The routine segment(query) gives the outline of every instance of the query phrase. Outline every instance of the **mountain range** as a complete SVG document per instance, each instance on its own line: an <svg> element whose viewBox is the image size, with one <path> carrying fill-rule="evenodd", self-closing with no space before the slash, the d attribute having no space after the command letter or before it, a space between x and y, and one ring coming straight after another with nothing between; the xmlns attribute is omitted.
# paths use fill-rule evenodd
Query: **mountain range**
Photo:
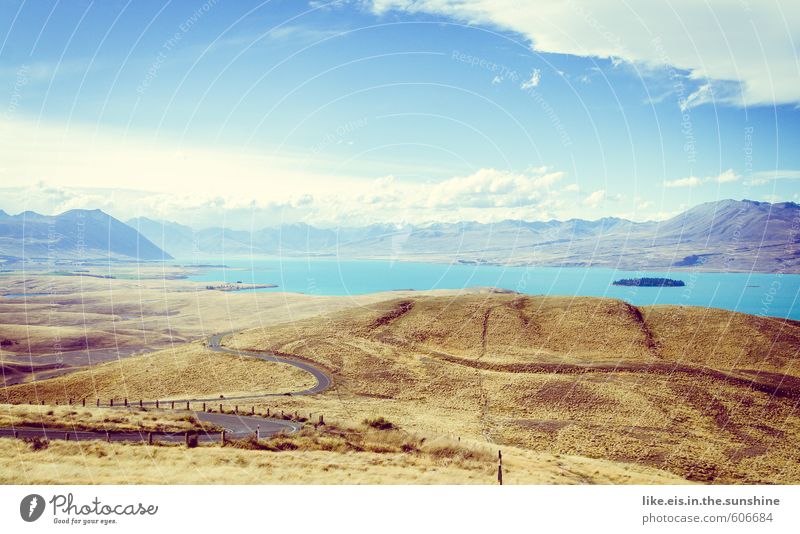
<svg viewBox="0 0 800 534"><path fill-rule="evenodd" d="M511 220L490 224L472 222L407 225L377 224L363 227L321 228L299 223L248 231L216 227L196 229L175 222L159 221L141 217L123 223L98 210L73 210L51 218L30 212L12 216L0 211L0 255L23 257L43 256L48 249L76 258L76 218L83 222L83 242L88 255L149 259L188 258L218 258L249 255L324 256L474 263L527 264L558 266L604 266L630 270L689 269L800 273L800 206L791 202L773 203L744 200L722 200L696 206L666 221L637 222L612 217L591 221L577 219L534 222ZM47 238L49 229L54 227L59 238L54 248Z"/></svg>
<svg viewBox="0 0 800 534"><path fill-rule="evenodd" d="M133 259L152 260L172 259L172 256L162 250L130 226L99 210L83 210L75 209L53 216L42 215L31 211L27 211L12 216L0 209L0 255L9 258L42 259L86 259L109 258L117 260Z"/></svg>

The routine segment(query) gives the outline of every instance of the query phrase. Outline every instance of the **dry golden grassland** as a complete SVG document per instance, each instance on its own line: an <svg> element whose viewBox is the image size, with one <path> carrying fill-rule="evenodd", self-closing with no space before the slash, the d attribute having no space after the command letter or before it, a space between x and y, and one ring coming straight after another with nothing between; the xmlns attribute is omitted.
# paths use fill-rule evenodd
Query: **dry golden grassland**
<svg viewBox="0 0 800 534"><path fill-rule="evenodd" d="M0 427L36 427L57 428L72 430L179 432L193 430L217 431L216 426L198 421L192 414L164 411L152 411L145 409L131 408L126 410L122 409L87 407L39 405L18 405L0 404Z"/></svg>
<svg viewBox="0 0 800 534"><path fill-rule="evenodd" d="M0 483L51 484L95 483L104 484L377 484L496 484L496 451L488 443L460 442L443 438L426 439L399 429L379 430L365 425L351 426L326 425L316 429L309 427L297 434L257 441L253 438L228 443L224 448L214 443L189 449L181 445L161 444L157 446L97 442L70 442L52 441L37 449L19 440L0 439ZM679 477L650 468L585 458L534 452L507 446L504 450L504 482L511 484L556 483L604 483L673 484L683 482Z"/></svg>
<svg viewBox="0 0 800 534"><path fill-rule="evenodd" d="M324 313L393 298L398 294L393 292L347 298L317 296L274 292L245 292L206 290L206 284L174 279L185 271L173 268L163 273L156 267L142 267L139 272L131 267L119 266L108 270L108 274L120 277L107 279L32 273L3 275L4 293L33 294L26 298L0 298L0 351L8 357L20 356L26 358L61 352L67 357L69 352L82 350L122 352L161 348L178 343L197 340L214 333L274 324L310 317Z"/></svg>
<svg viewBox="0 0 800 534"><path fill-rule="evenodd" d="M297 448L278 452L204 446L192 450L113 443L51 443L47 450L34 452L11 440L0 440L5 451L2 475L19 482L256 483L493 483L497 448L509 459L507 483L673 483L680 480L713 483L800 483L799 417L800 383L800 323L713 310L668 306L638 308L613 299L529 297L487 291L427 294L402 292L351 298L199 291L182 281L82 281L96 286L85 295L99 344L109 343L118 327L123 346L152 348L169 339L188 341L216 331L240 330L224 340L229 347L293 354L328 370L335 382L330 391L314 396L282 396L249 402L234 401L243 410L324 414L326 421L352 422L384 416L409 433L469 448L492 447L492 459L437 458L422 447L404 452L399 436L379 435L392 444L384 451L352 449L367 436L302 435L277 438L266 449L293 442ZM30 397L63 403L67 398L163 399L302 390L315 382L310 375L290 366L210 352L197 342L84 370L63 377L7 388L1 401L26 402ZM31 304L30 315L52 334L45 312L65 319L62 326L78 329L83 297L72 287L71 302ZM20 305L0 301L0 325L13 313L17 326L26 324ZM10 331L24 344L26 328L1 325L0 340ZM117 317L120 305L136 313ZM36 340L50 335L33 329Z"/></svg>
<svg viewBox="0 0 800 534"><path fill-rule="evenodd" d="M112 398L119 404L126 398L132 403L142 400L165 400L183 398L289 392L305 389L317 383L311 374L290 365L212 351L199 342L178 345L173 348L102 364L60 377L5 388L0 400L13 403L44 402L48 404L65 403L85 398L90 405L98 398L106 405Z"/></svg>
<svg viewBox="0 0 800 534"><path fill-rule="evenodd" d="M240 348L267 349L298 355L318 363L333 372L336 389L319 397L280 399L271 403L281 409L322 412L338 418L383 414L407 428L505 444L551 453L577 455L663 469L689 480L724 483L799 483L800 468L797 360L800 347L800 323L747 316L726 311L676 307L637 308L611 299L536 297L485 294L450 298L425 297L402 299L304 321L253 330L228 338L227 344Z"/></svg>

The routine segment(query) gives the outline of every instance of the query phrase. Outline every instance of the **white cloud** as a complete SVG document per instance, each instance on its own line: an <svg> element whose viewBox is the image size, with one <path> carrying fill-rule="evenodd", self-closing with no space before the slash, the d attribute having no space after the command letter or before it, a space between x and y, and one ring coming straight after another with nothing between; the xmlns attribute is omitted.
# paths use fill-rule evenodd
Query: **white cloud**
<svg viewBox="0 0 800 534"><path fill-rule="evenodd" d="M534 69L531 74L530 78L526 81L521 84L520 87L521 89L526 90L534 88L539 86L541 79L541 73L540 69Z"/></svg>
<svg viewBox="0 0 800 534"><path fill-rule="evenodd" d="M693 176L672 180L665 181L664 186L669 188L688 187L695 187L707 182L721 183L732 183L738 181L741 177L734 172L733 169L727 169L718 175L701 178Z"/></svg>
<svg viewBox="0 0 800 534"><path fill-rule="evenodd" d="M694 187L700 185L703 181L697 177L692 176L688 177L664 182L664 186L669 188L686 187Z"/></svg>
<svg viewBox="0 0 800 534"><path fill-rule="evenodd" d="M732 169L728 169L717 176L709 178L710 180L718 183L728 183L735 182L740 180L740 176L735 173Z"/></svg>
<svg viewBox="0 0 800 534"><path fill-rule="evenodd" d="M514 0L372 0L371 7L377 14L393 10L441 14L469 24L484 24L519 33L530 40L535 51L604 58L628 62L651 72L667 65L687 74L686 82L694 81L698 85L687 90L689 107L714 98L717 102L740 105L800 104L800 86L798 82L797 44L800 40L800 2L793 0L742 3L725 0L652 2L635 3L582 0L541 0L525 3ZM720 83L726 90L720 93Z"/></svg>
<svg viewBox="0 0 800 534"><path fill-rule="evenodd" d="M220 147L184 147L162 138L158 143L108 130L93 130L9 121L0 133L5 141L0 146L0 208L12 213L30 210L52 214L75 208L101 209L122 220L139 216L176 221L196 227L225 226L232 228L259 228L300 221L321 226L341 225L350 226L384 222L410 223L466 221L495 222L508 219L541 220L594 216L589 208L621 198L598 190L585 198L575 183L564 184L566 173L547 166L532 166L520 172L487 168L444 179L424 174L419 168L392 164L396 176L384 174L389 163L348 166L319 154L313 158L288 151L256 152ZM574 201L577 193L584 202ZM331 174L330 169L343 169Z"/></svg>
<svg viewBox="0 0 800 534"><path fill-rule="evenodd" d="M543 199L543 193L565 176L564 172L539 173L527 174L507 172L489 168L480 170L469 176L448 179L430 188L426 195L428 206L437 208L468 207L500 208L528 206L537 204Z"/></svg>
<svg viewBox="0 0 800 534"><path fill-rule="evenodd" d="M606 196L606 190L597 190L592 193L587 197L583 200L583 204L588 206L594 208L598 206L605 200Z"/></svg>
<svg viewBox="0 0 800 534"><path fill-rule="evenodd" d="M684 99L679 102L679 106L682 112L685 112L689 109L707 103L712 102L714 94L710 82L702 85Z"/></svg>
<svg viewBox="0 0 800 534"><path fill-rule="evenodd" d="M747 181L747 185L761 185L778 180L800 180L800 170L778 169L770 171L760 171L753 174L751 179Z"/></svg>
<svg viewBox="0 0 800 534"><path fill-rule="evenodd" d="M56 214L72 208L101 209L122 220L140 216L177 221L199 227L226 225L236 228L260 227L299 221L320 225L342 224L353 225L380 222L409 222L478 220L488 222L512 218L537 219L556 216L559 209L557 186L565 173L545 167L532 167L521 172L481 169L471 174L436 180L430 175L420 180L420 168L390 164L398 172L416 179L400 179L390 176L374 179L376 167L384 171L390 163L365 162L346 166L319 153L312 158L286 150L263 153L219 147L182 147L165 139L157 143L108 131L96 132L89 130L15 121L6 123L0 150L0 208L16 213L27 210Z"/></svg>

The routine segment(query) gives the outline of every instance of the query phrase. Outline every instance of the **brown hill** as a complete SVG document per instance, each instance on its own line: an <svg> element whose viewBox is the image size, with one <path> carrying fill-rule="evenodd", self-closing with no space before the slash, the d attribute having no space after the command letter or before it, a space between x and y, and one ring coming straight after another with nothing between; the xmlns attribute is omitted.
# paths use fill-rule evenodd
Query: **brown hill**
<svg viewBox="0 0 800 534"><path fill-rule="evenodd" d="M570 454L642 464L673 472L693 481L733 483L800 483L800 455L794 445L800 433L797 405L800 395L797 363L800 346L800 323L706 309L664 306L638 308L616 300L588 298L527 297L515 295L480 294L455 297L415 297L376 304L323 317L248 331L228 341L239 348L269 349L298 355L327 367L333 373L337 389L321 398L285 400L286 406L308 407L350 417L381 412L409 427L450 433L559 454Z"/></svg>

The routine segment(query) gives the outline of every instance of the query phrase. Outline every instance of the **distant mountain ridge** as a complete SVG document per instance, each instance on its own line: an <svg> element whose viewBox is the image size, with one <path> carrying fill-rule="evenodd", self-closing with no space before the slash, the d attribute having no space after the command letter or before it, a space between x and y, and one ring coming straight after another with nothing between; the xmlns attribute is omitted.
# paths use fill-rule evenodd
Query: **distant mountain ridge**
<svg viewBox="0 0 800 534"><path fill-rule="evenodd" d="M747 200L726 200L701 204L665 221L636 222L611 216L593 221L579 219L540 221L507 220L491 224L470 222L415 225L375 224L363 227L317 228L302 222L252 231L214 227L197 230L182 224L139 217L124 223L99 210L72 210L53 217L27 212L12 216L0 209L0 256L23 258L103 258L155 260L177 258L221 258L233 256L271 255L332 257L552 266L600 266L631 270L690 269L798 273L800 269L800 206L792 202L772 203Z"/></svg>
<svg viewBox="0 0 800 534"><path fill-rule="evenodd" d="M800 272L800 206L792 202L775 203L751 201L722 200L698 205L668 220L640 222L611 217L591 221L580 219L537 221L508 220L490 224L471 222L406 225L376 224L364 227L320 228L301 223L252 231L232 230L218 227L196 230L180 224L143 218L131 219L128 223L157 245L178 257L215 257L257 254L331 256L358 258L385 258L424 261L458 261L466 263L530 264L556 266L604 266L631 270L688 269L776 272Z"/></svg>
<svg viewBox="0 0 800 534"><path fill-rule="evenodd" d="M143 235L124 223L99 210L83 210L75 209L53 216L43 215L30 211L11 216L4 211L0 211L0 255L11 258L38 259L88 259L109 258L123 260L152 260L173 259L170 255L155 245Z"/></svg>

